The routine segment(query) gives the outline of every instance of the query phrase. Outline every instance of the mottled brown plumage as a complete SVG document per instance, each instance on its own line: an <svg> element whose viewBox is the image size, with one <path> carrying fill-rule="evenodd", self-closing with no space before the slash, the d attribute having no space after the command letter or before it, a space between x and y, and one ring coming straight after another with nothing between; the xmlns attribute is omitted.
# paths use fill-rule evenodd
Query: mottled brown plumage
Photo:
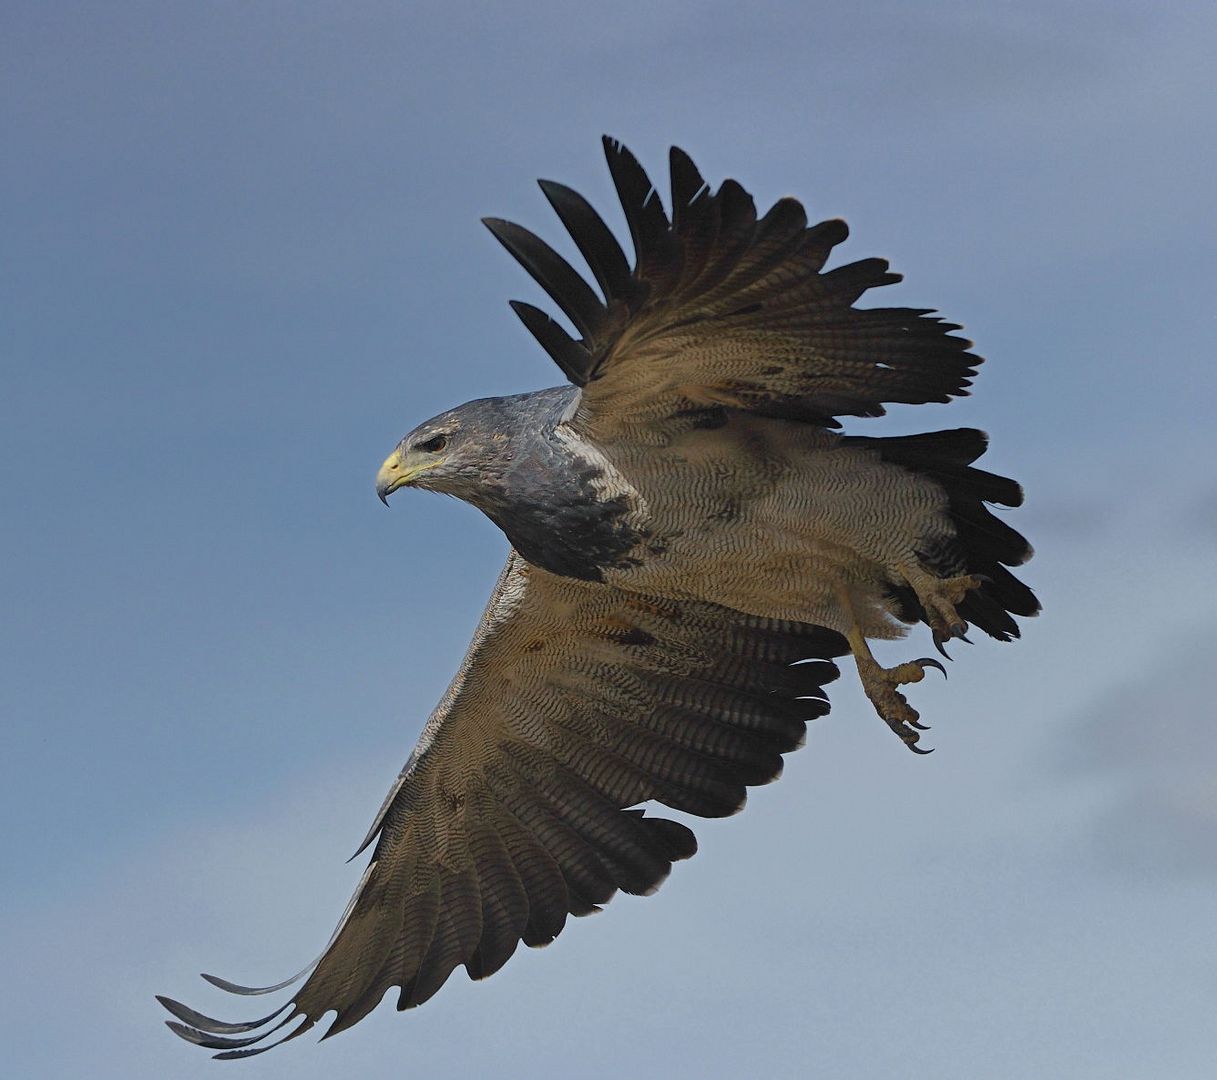
<svg viewBox="0 0 1217 1080"><path fill-rule="evenodd" d="M604 141L634 245L633 268L601 217L576 192L548 181L541 186L590 268L600 294L548 245L520 226L488 218L490 229L560 306L578 337L530 304L512 306L572 382L569 387L466 404L423 423L401 442L377 477L380 496L410 485L454 494L482 510L506 532L514 548L468 653L363 843L374 845L371 863L335 935L292 1000L276 1013L248 1023L224 1023L166 998L178 1035L232 1058L260 1052L273 1032L296 1036L334 1010L330 1035L354 1024L397 986L400 1009L422 1004L462 964L473 979L498 971L519 944L544 945L574 916L596 912L617 890L648 894L697 846L686 826L643 813L648 802L709 818L738 811L749 786L771 781L804 737L806 721L828 711L822 687L838 673L831 659L852 651L864 687L882 718L915 751L923 726L897 687L920 679L931 659L880 668L867 639L899 637L907 623L925 622L939 647L973 624L1002 641L1019 635L1015 617L1035 614L1036 598L1008 569L1031 554L1027 542L986 507L1022 501L1017 483L972 467L987 443L982 433L966 429L887 439L841 435L837 416L879 416L886 403L944 401L965 392L980 360L951 325L922 309L854 307L864 290L899 280L880 259L823 270L832 248L848 235L840 220L809 226L799 203L785 198L759 219L748 193L731 180L712 193L685 153L671 151L671 219L638 163L618 142ZM256 994L284 988L251 989L212 979L233 993Z"/></svg>

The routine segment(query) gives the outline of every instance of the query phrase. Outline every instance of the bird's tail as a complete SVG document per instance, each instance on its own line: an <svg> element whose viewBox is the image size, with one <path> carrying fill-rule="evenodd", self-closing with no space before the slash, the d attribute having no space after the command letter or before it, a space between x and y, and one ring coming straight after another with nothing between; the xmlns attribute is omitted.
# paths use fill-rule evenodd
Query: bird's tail
<svg viewBox="0 0 1217 1080"><path fill-rule="evenodd" d="M1018 507L1024 498L1018 482L971 466L987 449L987 435L979 430L966 428L899 437L850 437L844 441L877 451L883 460L934 480L944 488L955 537L918 548L917 555L924 568L938 577L972 574L981 579L981 587L970 591L957 606L958 614L996 639L1009 640L1020 635L1014 616L1034 616L1041 608L1033 592L1006 568L1024 563L1032 555L1032 547L1022 535L991 512L986 503ZM893 583L891 592L901 618L911 622L929 620L914 590L905 583Z"/></svg>

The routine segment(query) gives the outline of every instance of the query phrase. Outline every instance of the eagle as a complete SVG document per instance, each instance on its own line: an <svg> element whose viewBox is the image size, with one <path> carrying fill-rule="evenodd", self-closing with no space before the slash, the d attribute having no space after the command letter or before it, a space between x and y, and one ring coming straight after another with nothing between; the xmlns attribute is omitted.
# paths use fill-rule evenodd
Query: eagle
<svg viewBox="0 0 1217 1080"><path fill-rule="evenodd" d="M375 847L340 924L317 960L288 981L259 989L204 975L214 985L239 995L271 994L304 981L278 1010L249 1022L221 1022L164 996L173 1032L226 1058L251 1056L300 1035L334 1012L324 1038L353 1026L396 987L399 1010L424 1004L461 964L475 980L499 970L520 944L547 945L573 916L595 913L618 891L649 895L697 845L687 825L651 813L654 804L708 819L738 812L750 786L774 781L811 720L829 711L824 686L840 674L833 660L851 653L862 687L883 722L915 753L925 727L901 689L942 664L928 656L883 668L868 645L925 623L939 651L973 627L1006 642L1039 607L1033 592L1008 569L1029 558L1030 544L986 505L1019 506L1023 495L1016 481L973 467L986 448L986 434L966 428L899 437L843 434L839 417L879 417L890 403L944 402L966 393L981 359L932 309L856 306L865 291L901 280L881 258L824 268L848 228L839 218L810 225L800 202L782 197L761 217L745 188L730 178L713 191L685 151L670 149L670 214L644 170L622 143L606 137L602 145L633 244L633 265L598 212L569 186L541 180L541 189L590 270L594 286L534 233L500 218L483 219L492 234L547 293L568 323L518 300L511 307L568 380L562 387L469 402L422 423L397 444L375 478L381 500L406 486L454 495L478 508L504 532L512 548L466 655L356 854Z"/></svg>

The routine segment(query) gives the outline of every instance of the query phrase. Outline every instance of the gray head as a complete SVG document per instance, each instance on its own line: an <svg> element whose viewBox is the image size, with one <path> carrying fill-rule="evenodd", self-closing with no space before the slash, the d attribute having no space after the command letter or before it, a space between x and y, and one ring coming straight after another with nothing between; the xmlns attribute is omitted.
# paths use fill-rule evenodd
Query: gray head
<svg viewBox="0 0 1217 1080"><path fill-rule="evenodd" d="M470 401L420 424L400 442L379 469L376 482L377 495L386 503L389 493L408 486L449 494L479 506L479 496L499 486L522 450L558 420L575 388L563 387L534 393Z"/></svg>
<svg viewBox="0 0 1217 1080"><path fill-rule="evenodd" d="M500 472L510 454L515 425L503 404L504 399L479 399L440 414L419 425L402 440L381 466L376 481L377 493L384 503L393 491L408 486L437 491L467 499L486 484L490 476Z"/></svg>

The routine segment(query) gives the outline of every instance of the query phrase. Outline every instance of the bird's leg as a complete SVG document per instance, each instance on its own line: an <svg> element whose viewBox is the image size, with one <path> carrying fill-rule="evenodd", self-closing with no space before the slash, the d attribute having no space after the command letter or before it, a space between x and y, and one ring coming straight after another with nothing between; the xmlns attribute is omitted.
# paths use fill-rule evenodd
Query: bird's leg
<svg viewBox="0 0 1217 1080"><path fill-rule="evenodd" d="M905 576L914 590L927 615L937 649L945 655L942 644L954 637L965 641L968 624L959 614L956 608L970 591L980 588L986 579L977 575L963 575L946 578L936 578L917 569Z"/></svg>
<svg viewBox="0 0 1217 1080"><path fill-rule="evenodd" d="M901 685L920 682L924 677L926 667L934 667L946 674L945 670L938 661L928 658L917 659L889 668L882 667L874 658L857 617L852 597L847 587L843 585L838 588L838 597L848 622L846 636L852 651L863 688L879 715L912 752L923 754L931 752L917 747L921 731L927 730L927 726L920 723L918 712L909 705L905 697L896 688Z"/></svg>

